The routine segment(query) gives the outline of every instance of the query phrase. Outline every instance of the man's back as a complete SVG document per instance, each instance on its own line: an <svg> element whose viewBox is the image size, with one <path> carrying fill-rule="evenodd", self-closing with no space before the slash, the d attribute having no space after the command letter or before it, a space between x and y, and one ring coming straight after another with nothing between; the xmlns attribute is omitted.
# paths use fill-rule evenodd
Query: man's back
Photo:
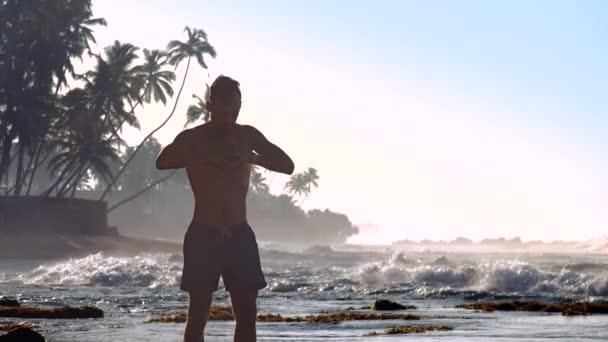
<svg viewBox="0 0 608 342"><path fill-rule="evenodd" d="M247 128L237 124L227 127L212 124L208 123L193 129L192 144L193 150L201 150L202 145L207 145L227 158L218 158L218 163L210 163L195 154L186 169L195 199L194 221L216 227L231 227L246 222L246 197L248 189L251 169L249 162L252 147Z"/></svg>

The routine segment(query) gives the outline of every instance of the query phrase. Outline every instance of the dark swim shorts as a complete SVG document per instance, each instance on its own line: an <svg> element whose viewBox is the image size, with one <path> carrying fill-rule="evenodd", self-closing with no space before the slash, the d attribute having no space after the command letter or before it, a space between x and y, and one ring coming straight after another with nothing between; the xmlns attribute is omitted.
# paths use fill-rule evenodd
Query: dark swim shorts
<svg viewBox="0 0 608 342"><path fill-rule="evenodd" d="M254 233L247 223L227 229L221 229L192 222L185 235L183 247L184 259L184 264L180 288L185 291L199 291L212 292L218 290L219 277L221 275L227 291L243 289L247 290L251 289L258 290L267 286L261 266L258 247Z"/></svg>

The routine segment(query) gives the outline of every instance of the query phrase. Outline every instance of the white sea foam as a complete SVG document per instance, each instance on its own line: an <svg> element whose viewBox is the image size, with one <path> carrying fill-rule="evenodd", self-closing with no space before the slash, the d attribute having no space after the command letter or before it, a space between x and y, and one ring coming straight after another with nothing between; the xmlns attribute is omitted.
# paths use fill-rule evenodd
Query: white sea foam
<svg viewBox="0 0 608 342"><path fill-rule="evenodd" d="M552 295L578 295L600 297L608 297L608 270L602 262L583 260L579 263L563 265L512 259L486 258L454 261L447 257L413 257L400 253L386 256L385 261L360 264L354 262L349 266L335 266L318 260L308 264L302 261L295 265L286 265L268 260L266 276L269 283L268 290L272 292L328 291L347 292L370 291L409 292L425 295L438 293L451 295L465 292ZM154 287L177 287L181 274L182 260L179 256L168 254L145 254L133 257L113 257L98 253L86 257L42 265L30 272L21 274L16 278L25 284L44 285L62 285Z"/></svg>
<svg viewBox="0 0 608 342"><path fill-rule="evenodd" d="M20 275L19 279L26 284L47 285L83 285L116 286L155 287L174 286L178 283L181 272L181 266L171 254L146 254L133 257L116 257L106 256L100 252L82 258L70 259L66 261L42 265L30 272Z"/></svg>
<svg viewBox="0 0 608 342"><path fill-rule="evenodd" d="M456 265L447 262L437 263L419 263L411 264L403 262L404 256L391 257L385 262L366 263L352 273L353 278L368 286L387 288L395 284L402 284L415 287L423 290L428 288L485 291L509 293L577 295L600 296L608 296L608 268L601 272L594 271L588 272L574 271L564 268L557 272L518 260L494 260L478 261Z"/></svg>

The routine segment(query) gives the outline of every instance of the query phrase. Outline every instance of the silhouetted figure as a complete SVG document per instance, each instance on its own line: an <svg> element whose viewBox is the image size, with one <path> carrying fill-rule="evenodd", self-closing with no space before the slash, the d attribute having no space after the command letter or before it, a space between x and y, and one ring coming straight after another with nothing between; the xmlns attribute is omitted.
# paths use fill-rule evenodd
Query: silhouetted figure
<svg viewBox="0 0 608 342"><path fill-rule="evenodd" d="M174 141L162 150L156 160L157 169L185 168L195 197L194 217L184 237L184 266L180 289L189 292L190 302L184 340L188 342L201 341L212 301L212 293L217 290L220 274L223 279L226 290L230 292L233 311L236 318L235 342L256 341L256 323L257 310L256 303L258 291L267 285L261 268L257 243L253 232L246 219L246 200L252 163L273 171L289 174L293 173L294 165L289 156L278 147L270 142L255 127L236 124L241 105L241 94L238 82L226 76L219 76L210 87L210 97L207 107L211 114L210 122L179 133Z"/></svg>

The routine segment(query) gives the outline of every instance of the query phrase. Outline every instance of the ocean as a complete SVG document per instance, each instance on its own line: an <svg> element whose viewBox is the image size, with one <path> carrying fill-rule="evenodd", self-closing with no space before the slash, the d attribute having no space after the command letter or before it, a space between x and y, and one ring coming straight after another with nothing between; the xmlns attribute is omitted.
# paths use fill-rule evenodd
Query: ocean
<svg viewBox="0 0 608 342"><path fill-rule="evenodd" d="M424 316L420 321L352 321L333 324L289 323L258 323L259 341L597 341L608 341L608 315L597 315L568 317L557 314L520 312L481 312L456 308L458 304L492 300L535 299L552 302L566 300L608 301L608 255L600 253L529 253L454 252L382 247L318 247L288 251L272 245L261 245L262 264L269 286L259 293L258 307L260 313L279 313L283 316L343 312L350 307L358 308L371 305L375 299L383 298L418 307L404 312ZM23 304L54 307L94 305L105 311L103 319L63 320L26 320L39 326L35 328L50 341L98 342L129 341L182 341L184 323L143 323L155 314L184 311L187 307L187 295L178 289L182 263L181 254L159 253L144 253L134 256L113 256L97 253L84 257L58 261L34 260L0 260L0 296L15 297ZM368 333L406 325L441 325L451 327L450 331L388 336L364 336ZM232 341L234 322L210 321L206 330L206 341ZM214 305L229 305L228 294L221 288L214 296ZM0 323L24 321L20 319L0 318Z"/></svg>

